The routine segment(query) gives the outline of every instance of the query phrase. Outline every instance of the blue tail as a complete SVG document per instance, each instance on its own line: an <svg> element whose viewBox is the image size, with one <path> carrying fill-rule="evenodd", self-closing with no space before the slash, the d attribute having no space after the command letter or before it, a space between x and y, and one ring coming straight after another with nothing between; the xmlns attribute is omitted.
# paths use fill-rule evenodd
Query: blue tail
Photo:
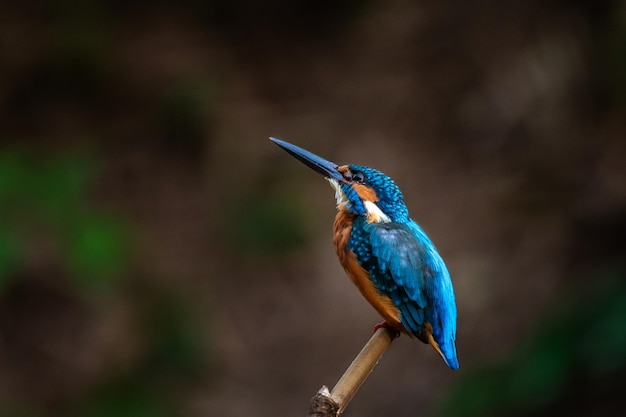
<svg viewBox="0 0 626 417"><path fill-rule="evenodd" d="M450 368L455 370L459 368L459 364L456 351L456 347L453 340L447 342L440 346L441 354L444 361Z"/></svg>

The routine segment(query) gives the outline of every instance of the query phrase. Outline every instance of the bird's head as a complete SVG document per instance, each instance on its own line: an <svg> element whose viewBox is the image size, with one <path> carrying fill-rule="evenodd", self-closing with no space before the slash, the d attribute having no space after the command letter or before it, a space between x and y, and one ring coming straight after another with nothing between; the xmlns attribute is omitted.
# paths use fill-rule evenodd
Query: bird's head
<svg viewBox="0 0 626 417"><path fill-rule="evenodd" d="M381 172L372 168L353 164L340 166L299 147L275 138L269 138L275 143L291 155L317 172L325 176L335 191L338 209L357 215L366 217L368 222L405 222L408 218L408 211L404 203L402 193L393 180Z"/></svg>

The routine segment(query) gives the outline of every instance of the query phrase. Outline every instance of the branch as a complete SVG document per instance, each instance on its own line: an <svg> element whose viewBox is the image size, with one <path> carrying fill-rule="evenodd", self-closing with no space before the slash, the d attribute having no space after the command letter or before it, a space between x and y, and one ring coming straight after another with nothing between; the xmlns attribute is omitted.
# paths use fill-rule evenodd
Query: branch
<svg viewBox="0 0 626 417"><path fill-rule="evenodd" d="M328 388L324 385L311 400L311 404L307 412L307 417L337 417L343 412L360 387L372 371L393 340L399 335L393 330L386 327L380 327L377 330L360 352L332 390L329 392Z"/></svg>

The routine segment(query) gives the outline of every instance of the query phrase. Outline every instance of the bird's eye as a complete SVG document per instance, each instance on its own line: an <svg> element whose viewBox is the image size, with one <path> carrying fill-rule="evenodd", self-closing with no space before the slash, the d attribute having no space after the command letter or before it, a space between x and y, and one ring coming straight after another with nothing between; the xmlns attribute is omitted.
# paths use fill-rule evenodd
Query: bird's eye
<svg viewBox="0 0 626 417"><path fill-rule="evenodd" d="M353 182L362 183L364 182L364 176L362 173L358 172L356 173L354 173L351 178Z"/></svg>

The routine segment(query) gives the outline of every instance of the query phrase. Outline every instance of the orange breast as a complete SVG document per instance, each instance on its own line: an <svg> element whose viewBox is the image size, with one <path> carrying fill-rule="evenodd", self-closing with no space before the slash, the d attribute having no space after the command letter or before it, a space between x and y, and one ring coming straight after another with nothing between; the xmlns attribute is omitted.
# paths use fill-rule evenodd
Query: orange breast
<svg viewBox="0 0 626 417"><path fill-rule="evenodd" d="M359 265L356 255L352 251L348 249L348 244L353 223L356 216L341 210L337 214L333 227L334 245L340 262L349 277L365 298L376 310L390 326L399 331L406 333L406 332L400 321L400 313L389 297L379 294L365 269Z"/></svg>

